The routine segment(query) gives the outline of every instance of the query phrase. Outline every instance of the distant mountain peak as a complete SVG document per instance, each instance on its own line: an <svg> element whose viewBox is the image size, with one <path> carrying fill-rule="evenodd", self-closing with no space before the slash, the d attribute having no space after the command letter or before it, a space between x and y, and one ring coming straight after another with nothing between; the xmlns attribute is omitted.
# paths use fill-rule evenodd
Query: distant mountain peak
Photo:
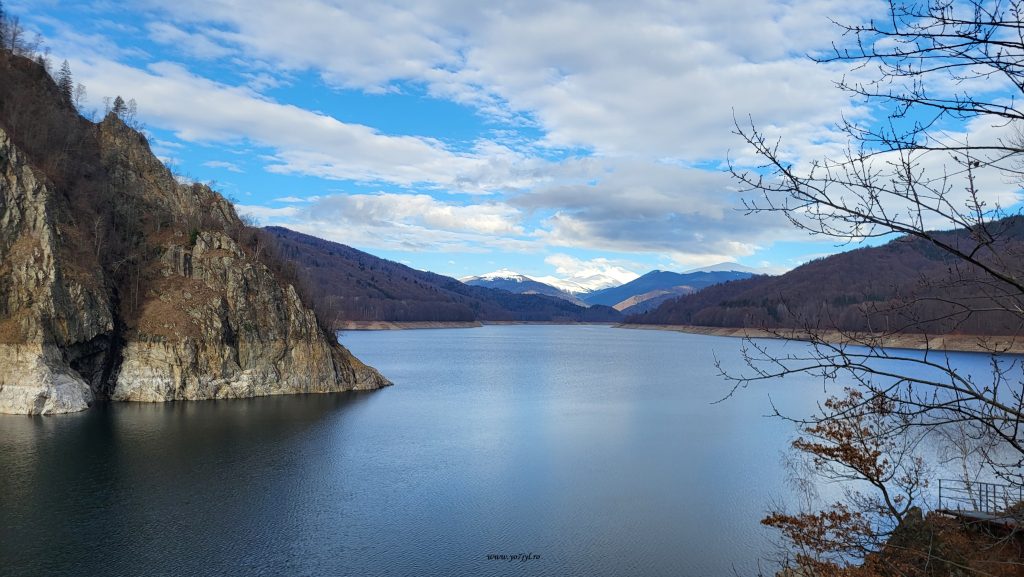
<svg viewBox="0 0 1024 577"><path fill-rule="evenodd" d="M719 271L701 271L685 273L657 270L651 271L627 283L607 289L595 291L582 296L583 300L590 304L601 304L609 306L620 306L624 309L657 298L668 298L669 296L693 292L714 284L750 277L750 272L731 270Z"/></svg>
<svg viewBox="0 0 1024 577"><path fill-rule="evenodd" d="M459 280L465 284L499 289L521 294L539 294L556 297L578 305L585 306L575 295L575 291L565 290L562 286L540 280L506 269L501 269L494 272L476 276L463 277Z"/></svg>
<svg viewBox="0 0 1024 577"><path fill-rule="evenodd" d="M457 279L465 283L476 280L511 280L521 282L537 280L506 268L503 268L496 271L479 275L471 275Z"/></svg>
<svg viewBox="0 0 1024 577"><path fill-rule="evenodd" d="M747 266L734 262L722 262L712 265L688 270L683 273L686 274L700 272L744 272L754 274L765 274L764 270L759 269Z"/></svg>

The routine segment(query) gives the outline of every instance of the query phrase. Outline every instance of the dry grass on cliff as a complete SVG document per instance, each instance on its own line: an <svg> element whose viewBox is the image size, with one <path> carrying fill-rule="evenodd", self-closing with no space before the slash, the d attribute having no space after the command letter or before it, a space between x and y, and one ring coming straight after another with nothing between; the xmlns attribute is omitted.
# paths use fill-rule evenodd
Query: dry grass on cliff
<svg viewBox="0 0 1024 577"><path fill-rule="evenodd" d="M147 296L132 325L126 327L138 336L146 339L155 338L170 340L179 340L183 338L200 338L204 335L203 322L209 320L209 315L216 313L216 304L222 295L199 280L173 275L168 277L161 277L149 283ZM193 316L190 312L199 312L198 316Z"/></svg>

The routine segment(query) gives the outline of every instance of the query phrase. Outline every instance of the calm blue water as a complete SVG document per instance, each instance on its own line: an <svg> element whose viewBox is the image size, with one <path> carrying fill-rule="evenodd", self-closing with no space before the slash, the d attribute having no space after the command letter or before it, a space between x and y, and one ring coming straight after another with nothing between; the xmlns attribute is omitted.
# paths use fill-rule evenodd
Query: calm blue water
<svg viewBox="0 0 1024 577"><path fill-rule="evenodd" d="M470 329L345 333L341 340L361 358L380 369L397 385L374 393L280 397L237 401L106 405L81 414L43 418L0 416L0 575L387 575L562 576L687 575L707 577L754 573L758 558L771 551L770 534L757 523L773 500L786 494L780 456L792 434L791 424L762 416L770 412L769 395L783 410L807 413L821 396L821 385L804 378L744 390L715 405L728 390L714 366L714 355L738 369L741 340L593 326L492 326ZM539 555L526 562L488 560L487 555Z"/></svg>

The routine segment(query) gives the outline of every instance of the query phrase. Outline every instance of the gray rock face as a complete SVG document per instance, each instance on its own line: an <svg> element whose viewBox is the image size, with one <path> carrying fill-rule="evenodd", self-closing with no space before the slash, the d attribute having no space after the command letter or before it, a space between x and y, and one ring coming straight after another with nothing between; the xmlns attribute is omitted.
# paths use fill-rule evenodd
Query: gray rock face
<svg viewBox="0 0 1024 577"><path fill-rule="evenodd" d="M386 382L374 371L364 366L339 346L332 346L322 338L313 313L303 305L293 286L282 287L266 267L247 258L234 240L222 233L199 233L192 248L170 244L161 258L161 276L140 318L138 336L125 345L121 367L111 397L116 400L139 401L236 398L300 392L306 393L382 387Z"/></svg>
<svg viewBox="0 0 1024 577"><path fill-rule="evenodd" d="M92 390L79 374L72 370L64 360L60 350L53 345L37 344L0 344L0 413L33 414L47 414L64 413L84 410L94 399Z"/></svg>
<svg viewBox="0 0 1024 577"><path fill-rule="evenodd" d="M103 258L99 219L93 224L78 214L0 128L0 413L43 414L84 410L96 397L124 401L156 401L235 398L266 395L372 389L391 384L320 330L313 312L305 306L296 290L236 240L244 227L230 203L204 185L181 185L151 153L143 137L112 116L94 127L106 185L138 210L140 222L127 258L112 264Z"/></svg>
<svg viewBox="0 0 1024 577"><path fill-rule="evenodd" d="M114 323L109 300L102 290L103 283L98 274L61 258L59 231L55 221L58 201L51 187L35 173L26 159L11 142L6 133L0 130L0 413L57 413L84 410L93 399L92 390L81 375L71 368L76 343L86 343L100 335L112 332Z"/></svg>

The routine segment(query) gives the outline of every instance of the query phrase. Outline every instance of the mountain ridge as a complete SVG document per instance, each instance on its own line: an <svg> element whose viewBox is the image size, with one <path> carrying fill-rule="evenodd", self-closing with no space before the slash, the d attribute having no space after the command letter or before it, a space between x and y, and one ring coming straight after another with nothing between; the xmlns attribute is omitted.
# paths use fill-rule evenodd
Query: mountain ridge
<svg viewBox="0 0 1024 577"><path fill-rule="evenodd" d="M839 330L876 333L906 333L1000 335L1018 335L1024 328L1020 317L1011 312L1017 305L1017 295L998 291L978 270L924 239L904 235L881 246L865 247L814 260L779 276L758 276L723 284L665 302L655 310L626 318L629 324L686 325L729 328ZM989 246L1016 275L1024 272L1024 217L1013 216L988 224L994 239ZM968 254L980 245L975 232L964 230L934 232L935 238Z"/></svg>
<svg viewBox="0 0 1024 577"><path fill-rule="evenodd" d="M726 271L686 273L678 273L669 271L653 270L629 282L619 286L593 292L582 296L582 300L590 304L602 304L610 306L616 306L630 298L660 290L671 291L675 289L690 292L695 292L717 283L751 277L750 273ZM688 287L684 289L677 289L677 287Z"/></svg>
<svg viewBox="0 0 1024 577"><path fill-rule="evenodd" d="M457 279L467 285L501 289L520 294L540 294L563 299L580 306L588 307L577 295L531 277L506 269L501 269L488 274L464 277Z"/></svg>
<svg viewBox="0 0 1024 577"><path fill-rule="evenodd" d="M264 244L282 260L291 264L314 296L314 307L335 328L349 321L442 322L504 321L618 322L624 318L612 307L581 307L561 298L537 294L519 294L496 288L468 285L450 277L414 269L405 265L377 257L346 245L276 226L263 228Z"/></svg>

